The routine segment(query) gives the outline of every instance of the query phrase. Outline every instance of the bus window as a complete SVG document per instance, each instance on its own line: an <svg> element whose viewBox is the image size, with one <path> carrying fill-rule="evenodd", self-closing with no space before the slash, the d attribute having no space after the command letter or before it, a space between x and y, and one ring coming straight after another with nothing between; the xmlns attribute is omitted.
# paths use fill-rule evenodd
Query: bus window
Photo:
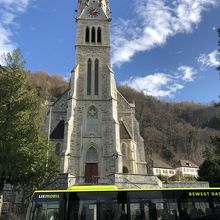
<svg viewBox="0 0 220 220"><path fill-rule="evenodd" d="M123 211L122 209L123 207L123 202L119 199L118 201L118 193L116 192L103 192L99 194L100 213L100 219L110 220L115 219L119 219Z"/></svg>
<svg viewBox="0 0 220 220"><path fill-rule="evenodd" d="M98 218L97 199L96 201L95 196L92 196L92 194L82 193L70 193L69 195L68 214L68 220L97 220Z"/></svg>
<svg viewBox="0 0 220 220"><path fill-rule="evenodd" d="M215 219L212 208L210 206L209 200L205 198L191 198L189 199L182 199L181 202L181 207L180 214L183 220L184 219L199 219L203 217L203 218L208 219L210 220Z"/></svg>
<svg viewBox="0 0 220 220"><path fill-rule="evenodd" d="M150 199L148 200L134 200L130 202L131 218L133 220L143 220L147 219L148 220L158 220L156 219L165 220L177 220L179 219L179 215L177 203L175 200L155 199Z"/></svg>
<svg viewBox="0 0 220 220"><path fill-rule="evenodd" d="M220 217L220 198L214 198L214 212L218 217L219 219Z"/></svg>
<svg viewBox="0 0 220 220"><path fill-rule="evenodd" d="M149 212L148 201L144 200L132 200L130 203L130 210L131 220L139 220L150 219L148 218L149 216Z"/></svg>
<svg viewBox="0 0 220 220"><path fill-rule="evenodd" d="M96 220L98 219L97 206L97 202L93 200L82 200L80 201L70 202L69 210L69 214L68 219L85 220Z"/></svg>
<svg viewBox="0 0 220 220"><path fill-rule="evenodd" d="M63 213L63 210L62 210L64 203L62 197L63 199L63 194L53 193L45 193L41 192L43 193L36 193L33 198L33 202L32 205L29 210L30 210L29 216L28 218L32 220L58 220Z"/></svg>
<svg viewBox="0 0 220 220"><path fill-rule="evenodd" d="M33 220L58 220L59 216L59 202L47 202L49 203L43 202L45 203L36 203L34 207L33 214Z"/></svg>
<svg viewBox="0 0 220 220"><path fill-rule="evenodd" d="M150 191L146 192L141 191L143 192L129 192L129 203L131 216L131 220L156 220L160 219L161 220L180 220L179 213L177 200L174 196L173 192L169 191L168 192L162 191Z"/></svg>
<svg viewBox="0 0 220 220"><path fill-rule="evenodd" d="M109 220L118 220L127 219L128 215L128 210L126 200L126 196L122 194L124 194L125 193L109 192L104 192L99 194L100 213L100 219Z"/></svg>
<svg viewBox="0 0 220 220"><path fill-rule="evenodd" d="M79 219L84 220L97 220L97 206L96 201L90 200L92 201L87 200L89 201L80 201L79 209L78 211L78 215Z"/></svg>
<svg viewBox="0 0 220 220"><path fill-rule="evenodd" d="M128 212L127 205L125 204L119 204L116 200L114 201L109 202L109 201L100 200L100 219L109 220L123 220L128 218Z"/></svg>
<svg viewBox="0 0 220 220"><path fill-rule="evenodd" d="M154 199L150 200L155 204L157 212L158 219L165 220L178 220L179 218L179 213L177 201L176 199Z"/></svg>

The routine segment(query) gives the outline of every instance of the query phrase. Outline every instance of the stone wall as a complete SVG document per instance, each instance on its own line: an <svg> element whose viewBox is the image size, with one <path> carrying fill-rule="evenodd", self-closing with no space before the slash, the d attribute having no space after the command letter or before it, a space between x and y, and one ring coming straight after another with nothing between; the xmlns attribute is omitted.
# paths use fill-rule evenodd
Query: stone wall
<svg viewBox="0 0 220 220"><path fill-rule="evenodd" d="M25 190L24 192L22 191L16 191L16 190L13 186L9 184L5 184L3 191L3 204L2 209L0 213L0 220L24 220L27 207L29 203L32 193L32 191Z"/></svg>
<svg viewBox="0 0 220 220"><path fill-rule="evenodd" d="M210 186L209 187L209 182L197 181L193 181L195 182L170 182L166 184L163 184L163 188L209 188Z"/></svg>
<svg viewBox="0 0 220 220"><path fill-rule="evenodd" d="M162 187L162 183L158 177L156 176L145 175L131 174L115 174L114 181L115 181L115 185L119 188L160 188Z"/></svg>

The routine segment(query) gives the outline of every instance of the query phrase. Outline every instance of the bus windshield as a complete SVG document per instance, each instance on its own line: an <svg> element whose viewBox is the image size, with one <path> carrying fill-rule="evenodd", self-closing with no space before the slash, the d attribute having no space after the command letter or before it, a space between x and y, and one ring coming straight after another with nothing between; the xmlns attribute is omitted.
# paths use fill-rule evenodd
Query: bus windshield
<svg viewBox="0 0 220 220"><path fill-rule="evenodd" d="M33 220L58 220L59 214L59 202L44 202L42 203L35 203L33 213Z"/></svg>
<svg viewBox="0 0 220 220"><path fill-rule="evenodd" d="M59 220L60 206L60 195L58 194L45 194L41 193L43 194L36 194L33 199L31 208L30 209L30 213L28 219L33 220Z"/></svg>

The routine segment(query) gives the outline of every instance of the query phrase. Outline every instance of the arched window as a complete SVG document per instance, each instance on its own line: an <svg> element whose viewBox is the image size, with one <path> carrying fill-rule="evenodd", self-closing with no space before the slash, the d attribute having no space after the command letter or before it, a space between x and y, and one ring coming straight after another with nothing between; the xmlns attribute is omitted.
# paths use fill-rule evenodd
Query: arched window
<svg viewBox="0 0 220 220"><path fill-rule="evenodd" d="M93 134L97 132L98 126L98 113L97 109L93 106L91 107L90 107L87 113L87 131L88 133L92 133Z"/></svg>
<svg viewBox="0 0 220 220"><path fill-rule="evenodd" d="M126 157L127 155L127 148L126 150L127 147L125 143L123 143L122 146L122 153L123 157Z"/></svg>
<svg viewBox="0 0 220 220"><path fill-rule="evenodd" d="M97 31L97 42L99 43L103 42L102 41L101 28L99 27Z"/></svg>
<svg viewBox="0 0 220 220"><path fill-rule="evenodd" d="M92 74L92 62L90 58L87 63L87 95L91 95L91 88Z"/></svg>
<svg viewBox="0 0 220 220"><path fill-rule="evenodd" d="M96 41L96 32L95 27L92 27L92 43L95 43Z"/></svg>
<svg viewBox="0 0 220 220"><path fill-rule="evenodd" d="M97 163L98 161L98 155L96 149L94 147L90 147L88 151L87 150L86 158L86 162L89 163Z"/></svg>
<svg viewBox="0 0 220 220"><path fill-rule="evenodd" d="M94 80L95 84L95 95L98 95L99 93L99 61L97 58L95 61L95 82Z"/></svg>
<svg viewBox="0 0 220 220"><path fill-rule="evenodd" d="M124 174L129 173L128 168L124 166L123 168L123 172Z"/></svg>
<svg viewBox="0 0 220 220"><path fill-rule="evenodd" d="M86 27L85 39L86 43L89 43L90 41L90 28L88 27Z"/></svg>

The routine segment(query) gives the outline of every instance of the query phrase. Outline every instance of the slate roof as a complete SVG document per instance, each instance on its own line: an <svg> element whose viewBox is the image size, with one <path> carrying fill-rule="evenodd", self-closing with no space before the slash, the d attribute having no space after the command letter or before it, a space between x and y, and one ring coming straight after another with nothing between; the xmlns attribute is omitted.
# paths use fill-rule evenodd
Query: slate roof
<svg viewBox="0 0 220 220"><path fill-rule="evenodd" d="M128 130L125 125L121 120L120 123L120 139L132 139L130 132Z"/></svg>
<svg viewBox="0 0 220 220"><path fill-rule="evenodd" d="M50 135L50 138L53 139L64 139L64 127L65 121L63 120L61 120L57 125Z"/></svg>
<svg viewBox="0 0 220 220"><path fill-rule="evenodd" d="M152 161L153 163L153 168L160 168L171 169L175 169L173 168L169 165L163 161L161 160L154 160Z"/></svg>
<svg viewBox="0 0 220 220"><path fill-rule="evenodd" d="M181 167L198 168L199 168L199 166L188 160L180 160L178 165Z"/></svg>

